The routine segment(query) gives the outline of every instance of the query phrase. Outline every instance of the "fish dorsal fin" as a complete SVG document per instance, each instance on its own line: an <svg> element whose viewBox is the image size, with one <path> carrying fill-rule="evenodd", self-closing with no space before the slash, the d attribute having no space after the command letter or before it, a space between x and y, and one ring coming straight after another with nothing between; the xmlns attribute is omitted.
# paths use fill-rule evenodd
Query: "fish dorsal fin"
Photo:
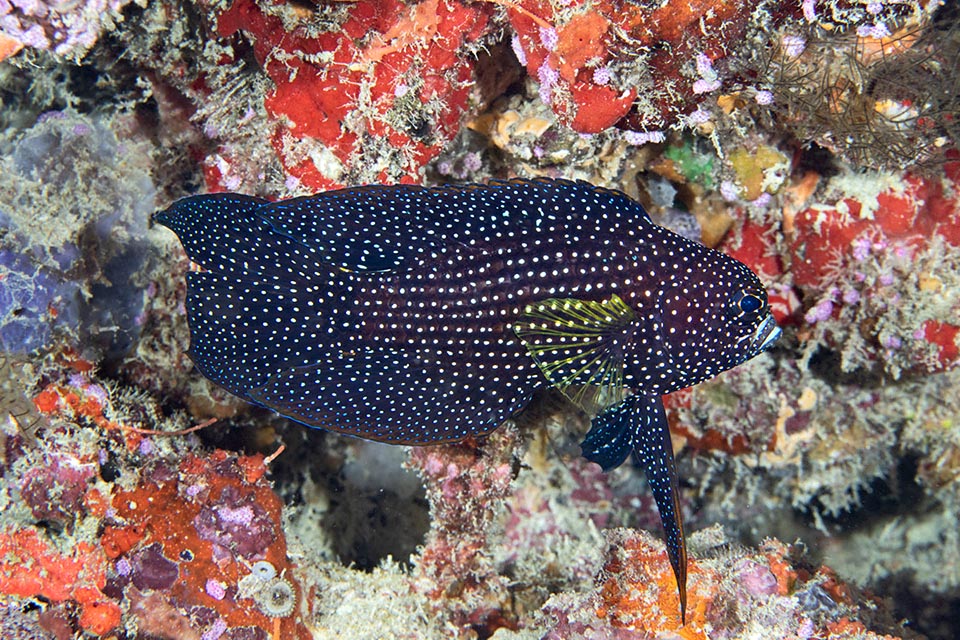
<svg viewBox="0 0 960 640"><path fill-rule="evenodd" d="M426 230L417 215L425 210L429 194L429 189L408 185L370 185L321 193L314 195L279 201L260 208L258 214L271 225L275 232L317 251L326 263L342 271L368 273L406 270L419 263L420 259L437 251L441 246L437 237Z"/></svg>
<svg viewBox="0 0 960 640"><path fill-rule="evenodd" d="M344 271L359 272L405 271L415 269L455 243L480 248L512 238L517 241L530 234L543 239L567 236L559 231L571 226L588 228L603 219L606 226L627 230L649 220L641 206L619 193L601 189L587 183L544 179L529 180L515 179L484 184L445 185L431 188L409 185L372 185L345 189L265 204L257 209L256 214L270 225L274 233L284 236L317 252L327 264Z"/></svg>
<svg viewBox="0 0 960 640"><path fill-rule="evenodd" d="M542 243L563 240L602 226L613 234L630 233L651 221L641 206L624 195L582 182L545 179L516 179L485 184L446 185L432 188L409 185L372 185L338 190L274 202L233 193L199 195L183 198L153 218L176 232L192 260L212 271L242 275L287 277L276 265L291 258L313 269L329 269L362 273L395 272L415 269L450 247L462 244L482 251L506 241L521 242L532 234Z"/></svg>
<svg viewBox="0 0 960 640"><path fill-rule="evenodd" d="M513 326L514 332L549 381L574 402L582 407L586 405L585 388L597 387L606 391L605 395L617 401L623 397L624 373L624 352L636 328L637 316L633 309L615 294L602 301L584 300L572 298L550 298L527 306Z"/></svg>

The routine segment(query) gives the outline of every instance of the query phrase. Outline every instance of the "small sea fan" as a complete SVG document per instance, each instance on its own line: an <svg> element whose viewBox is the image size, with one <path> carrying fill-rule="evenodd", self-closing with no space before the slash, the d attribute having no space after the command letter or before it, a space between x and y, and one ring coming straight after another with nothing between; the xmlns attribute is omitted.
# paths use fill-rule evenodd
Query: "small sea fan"
<svg viewBox="0 0 960 640"><path fill-rule="evenodd" d="M858 165L884 169L899 169L906 165L934 164L943 160L945 151L958 145L960 137L957 115L960 111L960 9L956 5L942 7L934 16L922 18L919 23L906 22L888 34L868 30L832 32L813 26L804 33L781 33L773 47L755 62L760 83L769 87L774 97L770 107L772 115L801 141L820 145Z"/></svg>

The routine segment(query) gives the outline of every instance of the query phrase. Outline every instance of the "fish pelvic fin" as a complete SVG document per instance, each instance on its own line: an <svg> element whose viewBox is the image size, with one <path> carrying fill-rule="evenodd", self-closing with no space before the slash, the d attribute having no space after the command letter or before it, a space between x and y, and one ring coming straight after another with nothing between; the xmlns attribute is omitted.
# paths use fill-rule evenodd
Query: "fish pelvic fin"
<svg viewBox="0 0 960 640"><path fill-rule="evenodd" d="M657 395L635 394L597 416L581 447L584 457L599 464L607 471L619 466L632 453L636 461L643 469L657 505L661 520L668 558L674 573L677 585L681 619L684 625L687 601L686 585L687 577L687 551L680 504L678 480L669 429L662 399Z"/></svg>

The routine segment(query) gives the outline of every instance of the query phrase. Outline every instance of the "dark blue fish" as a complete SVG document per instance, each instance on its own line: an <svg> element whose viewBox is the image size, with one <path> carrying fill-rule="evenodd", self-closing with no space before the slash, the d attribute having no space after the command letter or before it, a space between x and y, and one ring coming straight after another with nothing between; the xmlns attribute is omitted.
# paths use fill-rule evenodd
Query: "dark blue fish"
<svg viewBox="0 0 960 640"><path fill-rule="evenodd" d="M644 469L658 506L685 616L686 552L673 454L661 395L701 382L762 352L780 336L760 280L742 263L653 224L641 206L621 193L581 183L542 179L432 188L408 186L367 186L276 202L235 194L201 195L180 200L154 218L177 233L187 253L205 271L188 275L188 307L192 358L205 376L237 395L307 425L378 441L414 445L449 442L486 434L526 405L535 389L552 383L581 406L602 397L613 400L595 419L582 445L583 455L608 470L618 466L632 453Z"/></svg>

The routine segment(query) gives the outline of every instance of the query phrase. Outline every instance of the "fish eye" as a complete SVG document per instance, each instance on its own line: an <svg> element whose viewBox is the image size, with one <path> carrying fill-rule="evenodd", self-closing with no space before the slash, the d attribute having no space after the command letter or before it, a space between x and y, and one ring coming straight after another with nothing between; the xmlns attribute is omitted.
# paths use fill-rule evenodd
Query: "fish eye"
<svg viewBox="0 0 960 640"><path fill-rule="evenodd" d="M739 301L739 305L741 310L748 313L754 312L760 309L763 305L762 300L757 296L750 294L745 294Z"/></svg>

